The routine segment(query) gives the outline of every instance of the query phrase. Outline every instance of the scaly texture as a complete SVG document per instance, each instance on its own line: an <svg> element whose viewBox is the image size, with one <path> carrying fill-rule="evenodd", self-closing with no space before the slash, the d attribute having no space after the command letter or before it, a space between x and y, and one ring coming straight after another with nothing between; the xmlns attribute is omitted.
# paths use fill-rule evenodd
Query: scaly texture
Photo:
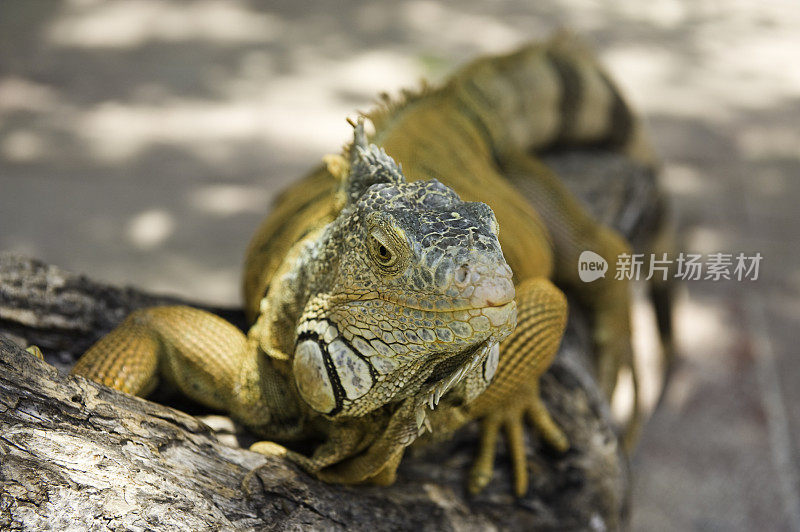
<svg viewBox="0 0 800 532"><path fill-rule="evenodd" d="M613 391L620 367L631 366L628 286L609 277L586 285L577 279L579 253L588 248L612 260L629 247L616 233L594 221L558 180L532 153L557 146L597 146L617 150L640 163L653 164L639 126L610 80L587 51L565 35L543 45L532 45L506 56L480 59L453 75L443 86L406 94L401 102L388 102L368 116L376 128L368 142L361 122L356 126L354 142L339 156L327 156L325 165L285 192L250 244L245 270L246 309L253 323L246 337L214 315L180 306L140 310L87 352L75 371L131 393L145 394L161 377L197 401L224 410L268 440L254 444L254 451L287 456L325 481L391 483L406 447L428 428L439 439L471 419L483 419L481 447L470 478L470 490L479 491L491 477L498 430L505 429L520 494L528 487L522 433L526 417L557 450L570 445L539 399L538 379L555 355L564 327L567 302L549 279L571 287L594 314L598 375L608 395ZM310 457L279 444L307 439L320 440ZM525 181L525 196L512 182Z"/></svg>

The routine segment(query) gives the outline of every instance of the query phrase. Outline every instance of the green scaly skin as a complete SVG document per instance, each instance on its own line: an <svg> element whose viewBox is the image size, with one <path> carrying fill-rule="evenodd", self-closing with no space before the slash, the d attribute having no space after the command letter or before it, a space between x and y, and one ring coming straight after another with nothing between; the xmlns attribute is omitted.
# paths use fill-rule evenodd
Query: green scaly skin
<svg viewBox="0 0 800 532"><path fill-rule="evenodd" d="M620 151L645 165L653 162L639 126L618 93L591 55L571 38L560 35L546 44L529 46L507 56L480 59L455 74L444 86L406 95L401 104L388 102L368 116L376 128L368 142L360 122L343 156L327 156L326 164L286 192L252 240L245 267L245 306L253 324L246 336L219 317L188 307L159 307L137 311L89 350L72 371L130 393L145 395L162 379L203 404L223 409L266 440L251 447L257 452L287 456L324 481L391 483L405 448L427 429L440 438L472 419L481 419L483 438L468 483L472 492L481 490L491 478L498 432L505 429L515 471L515 491L521 495L528 489L522 429L526 418L555 449L564 450L570 445L539 399L538 380L556 353L566 321L566 300L551 280L573 287L594 314L599 380L610 395L620 369L631 366L628 285L606 278L586 285L577 280L578 254L588 248L610 259L629 248L620 236L593 221L550 171L530 154L544 147L596 145ZM313 438L322 442L306 457L280 444ZM525 197L511 182L525 180Z"/></svg>

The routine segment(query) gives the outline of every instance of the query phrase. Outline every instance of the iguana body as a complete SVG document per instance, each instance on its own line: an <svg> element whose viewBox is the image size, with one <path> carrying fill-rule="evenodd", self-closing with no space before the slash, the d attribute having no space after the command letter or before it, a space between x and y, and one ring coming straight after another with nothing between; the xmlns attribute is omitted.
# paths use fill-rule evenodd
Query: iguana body
<svg viewBox="0 0 800 532"><path fill-rule="evenodd" d="M401 103L388 103L368 116L376 128L367 145L360 125L353 145L284 193L253 239L246 262L244 287L247 313L253 324L246 336L222 319L189 307L165 307L140 310L90 349L73 371L131 393L146 394L162 377L207 406L224 409L263 438L283 442L313 439L321 442L309 458L270 442L256 443L254 451L286 455L322 479L335 482L391 482L404 450L427 426L436 435L446 434L471 419L482 419L482 443L469 484L475 492L490 480L498 431L505 428L514 463L518 494L527 489L522 422L527 417L556 449L567 449L568 443L539 400L538 380L556 353L566 320L566 301L551 280L573 287L593 312L601 384L611 393L619 367L631 365L628 286L608 278L584 285L577 280L578 255L588 248L612 260L628 246L614 231L596 224L532 152L554 146L606 146L647 164L652 162L635 120L592 56L565 36L546 44L530 46L508 56L480 59L458 72L441 87L407 95ZM525 195L514 184L524 183Z"/></svg>

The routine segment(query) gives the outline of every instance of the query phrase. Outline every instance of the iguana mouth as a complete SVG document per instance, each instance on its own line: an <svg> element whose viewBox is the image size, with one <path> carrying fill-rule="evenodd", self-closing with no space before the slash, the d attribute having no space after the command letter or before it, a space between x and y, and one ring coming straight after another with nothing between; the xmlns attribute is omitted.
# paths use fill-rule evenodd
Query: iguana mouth
<svg viewBox="0 0 800 532"><path fill-rule="evenodd" d="M360 295L358 299L363 301L377 300L408 309L435 313L448 312L471 311L505 306L514 301L515 291L510 268L505 264L502 268L497 268L496 275L487 275L481 276L476 273L471 274L475 283L462 286L451 286L437 294L422 292L413 292L399 293L375 291Z"/></svg>
<svg viewBox="0 0 800 532"><path fill-rule="evenodd" d="M424 305L418 302L413 304L407 300L395 299L381 295L357 298L357 301L379 301L407 309L439 314L459 312L479 311L485 309L505 307L513 301L513 297L508 299L502 299L495 301L488 301L481 305L474 305L467 302L462 305L444 306L441 302L445 302L444 298L439 302L428 305Z"/></svg>

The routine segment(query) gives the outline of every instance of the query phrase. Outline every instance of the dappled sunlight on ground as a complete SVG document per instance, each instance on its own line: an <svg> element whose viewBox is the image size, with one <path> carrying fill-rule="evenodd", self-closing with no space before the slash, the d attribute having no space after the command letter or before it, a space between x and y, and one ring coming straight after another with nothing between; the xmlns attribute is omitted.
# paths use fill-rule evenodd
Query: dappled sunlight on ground
<svg viewBox="0 0 800 532"><path fill-rule="evenodd" d="M137 215L131 219L127 226L126 234L129 242L134 245L142 249L148 249L157 247L164 243L174 230L175 221L168 213L162 210L148 210Z"/></svg>
<svg viewBox="0 0 800 532"><path fill-rule="evenodd" d="M439 80L459 64L480 53L501 52L567 27L585 37L645 119L664 162L663 183L673 201L682 252L761 252L764 256L760 280L750 284L703 281L683 285L678 299L676 328L681 356L663 403L647 430L635 460L634 529L780 529L800 525L796 465L800 456L800 414L784 406L800 403L800 361L794 356L800 295L800 213L800 68L800 8L792 1L653 0L645 3L562 0L443 3L429 0L336 3L329 11L290 1L205 0L172 2L145 0L40 2L1 0L0 19L0 249L21 252L100 279L222 304L238 304L240 266L248 239L279 190L340 147L351 133L345 119L371 107L378 92L418 87L420 78ZM637 351L648 368L656 350L650 308L636 305ZM654 404L658 371L643 375L646 406Z"/></svg>
<svg viewBox="0 0 800 532"><path fill-rule="evenodd" d="M205 40L223 43L267 43L280 36L281 25L278 17L265 13L259 13L247 8L245 2L230 0L209 0L187 3L180 2L170 3L153 0L126 0L113 2L74 0L67 3L70 7L47 28L45 36L48 42L59 47L94 48L134 48L154 42L176 42L198 40Z"/></svg>
<svg viewBox="0 0 800 532"><path fill-rule="evenodd" d="M267 193L263 187L226 184L215 184L201 187L191 193L190 200L193 206L202 211L214 216L225 217L234 215L243 212L250 212L263 215L263 207L267 202Z"/></svg>

